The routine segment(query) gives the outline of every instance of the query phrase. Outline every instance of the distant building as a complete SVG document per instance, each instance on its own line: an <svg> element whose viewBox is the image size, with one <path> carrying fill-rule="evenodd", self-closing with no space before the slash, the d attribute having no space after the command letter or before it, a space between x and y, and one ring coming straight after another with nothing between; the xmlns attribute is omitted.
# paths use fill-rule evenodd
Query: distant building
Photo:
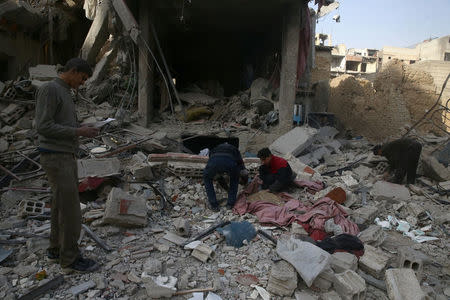
<svg viewBox="0 0 450 300"><path fill-rule="evenodd" d="M332 51L332 59L331 68L332 76L337 76L341 74L347 73L352 74L364 74L373 73L377 72L378 66L377 60L378 56L378 50L374 49L362 48L351 48L347 50L346 46L343 43L334 47Z"/></svg>
<svg viewBox="0 0 450 300"><path fill-rule="evenodd" d="M385 46L380 52L378 63L381 66L394 59L399 60L407 64L413 64L419 61L435 60L440 61L450 61L450 35L448 35L443 37L424 41L424 42L418 44L413 48L405 48L397 47Z"/></svg>

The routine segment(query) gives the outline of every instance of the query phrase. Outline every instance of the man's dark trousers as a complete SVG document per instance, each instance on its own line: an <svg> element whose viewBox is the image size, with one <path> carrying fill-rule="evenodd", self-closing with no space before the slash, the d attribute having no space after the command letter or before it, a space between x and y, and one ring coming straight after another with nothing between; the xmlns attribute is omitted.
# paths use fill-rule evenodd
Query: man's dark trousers
<svg viewBox="0 0 450 300"><path fill-rule="evenodd" d="M273 192L279 192L284 189L288 187L293 181L293 174L292 170L289 166L287 167L280 168L277 173L271 173L269 167L262 164L259 168L259 177L263 182L262 189L269 189Z"/></svg>
<svg viewBox="0 0 450 300"><path fill-rule="evenodd" d="M203 174L203 178L205 187L209 202L212 207L218 207L218 203L216 198L216 194L214 189L213 180L216 174L221 173L227 173L230 178L230 186L228 192L228 200L227 205L231 206L235 205L238 188L239 180L239 174L240 170L236 162L228 156L215 155L215 156L209 158L208 162L204 170Z"/></svg>
<svg viewBox="0 0 450 300"><path fill-rule="evenodd" d="M79 255L78 240L80 236L81 224L81 214L79 197L78 192L78 184L77 163L73 153L49 153L41 152L40 157L40 161L47 175L52 192L51 211L51 225L50 244L49 251L55 253L59 253L61 267L67 267L72 264Z"/></svg>

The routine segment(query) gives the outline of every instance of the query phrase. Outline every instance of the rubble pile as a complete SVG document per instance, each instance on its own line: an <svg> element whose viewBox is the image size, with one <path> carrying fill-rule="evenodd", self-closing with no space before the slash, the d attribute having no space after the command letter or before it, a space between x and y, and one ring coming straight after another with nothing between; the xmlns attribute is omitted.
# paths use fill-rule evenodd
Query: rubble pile
<svg viewBox="0 0 450 300"><path fill-rule="evenodd" d="M429 297L443 300L448 295L449 269L448 261L449 199L448 170L434 149L446 139L432 136L423 136L424 148L419 174L434 175L420 178L415 185L403 186L382 181L387 165L384 158L372 155L370 143L364 139L340 139L337 130L331 127L313 128L297 127L269 146L274 153L286 157L300 180L324 184L302 188L290 188L289 194L304 207L331 208L323 199L327 197L335 201L346 221L340 224L332 215L323 215L326 221L321 228L325 235L335 239L345 236L347 224L357 224L360 240L364 245L363 252L354 251L336 252L322 249L328 241L316 242L308 238L303 223L275 226L261 222L259 214L246 213L240 216L233 211L223 209L215 214L206 207L206 195L199 172L208 158L197 155L177 153L181 145L173 146L174 134L181 127L171 118L164 133L134 125L120 125L113 121L103 126L103 137L82 140L83 158L79 160L80 193L82 202L83 227L80 246L84 254L101 262L100 270L93 273L60 277L60 266L45 259L50 225L48 218L50 194L45 177L27 178L20 173L34 168L29 166L16 169L18 179L9 178L8 184L4 184L1 199L1 296L10 300L42 287L41 299L61 299L75 297L82 299L112 298L135 299L161 298L190 299L196 293L208 299L352 299L407 299ZM246 222L259 234L249 240L243 240L240 247L230 246L223 230L230 221L237 224ZM9 159L17 162L32 154L33 135L20 133L17 123L12 123L10 133L28 141L28 149L14 154L3 154L2 161ZM249 202L268 201L282 207L286 203L274 194L261 192L248 197ZM114 116L114 108L106 102L96 107L94 121ZM246 166L255 174L259 159L245 158ZM197 126L204 131L218 124L209 120ZM80 105L79 114L87 116L92 105ZM217 184L218 199L227 197L227 192ZM100 157L111 152L111 157Z"/></svg>
<svg viewBox="0 0 450 300"><path fill-rule="evenodd" d="M382 142L394 136L407 125L411 125L420 119L429 108L436 102L437 93L432 76L423 71L408 66L398 61L393 61L379 72L373 83L364 79L358 79L350 75L342 75L330 81L331 93L329 111L335 113L337 117L342 123L343 127L351 131L353 135L361 135L373 141ZM419 132L426 133L431 131L440 134L432 125L432 121L442 123L441 116L435 114L436 120L429 120L429 122L418 127Z"/></svg>

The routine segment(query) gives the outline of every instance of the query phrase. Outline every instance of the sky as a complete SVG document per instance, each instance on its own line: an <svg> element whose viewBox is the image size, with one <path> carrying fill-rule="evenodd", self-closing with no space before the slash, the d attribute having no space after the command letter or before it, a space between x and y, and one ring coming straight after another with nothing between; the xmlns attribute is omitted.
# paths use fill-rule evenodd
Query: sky
<svg viewBox="0 0 450 300"><path fill-rule="evenodd" d="M409 47L426 39L450 35L450 0L338 0L340 7L320 19L316 26L316 33L331 34L332 45L346 44L347 48L361 48L380 49L384 46ZM336 14L340 14L341 20L338 24L332 19ZM328 45L328 40L324 43Z"/></svg>

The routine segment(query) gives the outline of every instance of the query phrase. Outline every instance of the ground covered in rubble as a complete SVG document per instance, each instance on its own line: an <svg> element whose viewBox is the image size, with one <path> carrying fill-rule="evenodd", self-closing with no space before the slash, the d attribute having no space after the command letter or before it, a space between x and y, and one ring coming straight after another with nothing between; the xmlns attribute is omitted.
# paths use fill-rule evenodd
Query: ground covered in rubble
<svg viewBox="0 0 450 300"><path fill-rule="evenodd" d="M248 213L241 216L223 207L218 214L208 210L205 204L206 195L199 175L185 176L187 172L193 174L198 165L184 163L188 171L184 171L169 162L165 164L148 158L145 149L171 147L170 130L165 134L133 125L127 129L135 135L140 130L153 134L154 139L140 148L118 154L120 165L118 174L110 158L106 169L86 167L85 172L99 172L108 179L92 190L81 193L83 204L83 220L112 250L107 252L83 230L80 245L85 255L95 259L101 263L100 270L91 274L64 275L64 283L42 295L43 299L64 299L68 298L89 299L145 299L166 293L168 288L155 285L153 280L174 284L171 299L190 299L194 294L173 295L174 291L205 289L204 296L211 292L225 299L260 299L267 289L271 299L338 299L347 295L365 294L367 299L388 299L389 280L385 278L385 270L405 266L405 258L414 261L415 280L409 278L406 284L413 288L420 283L420 289L433 299L445 299L449 294L450 267L448 262L449 222L448 195L437 189L437 183L445 181L427 168L428 150L444 140L431 136L421 138L425 146L419 173L429 177L422 176L416 184L406 187L385 182L382 177L386 167L384 159L371 154L371 145L363 139L338 139L332 129L326 132L327 139L316 138L299 157L316 171L314 176L303 171L296 157L287 157L300 179L324 182L325 189L314 194L306 188L291 188L288 193L305 205L313 205L328 192L339 187L346 191L343 206L350 219L359 225L366 252L359 260L352 254L343 259L339 253L330 256L330 267L322 272L309 287L296 272L286 267L279 267L280 257L275 244L261 235L247 241L239 248L227 245L225 238L216 231L202 239L206 251L194 256L194 250L183 247L184 242L210 226L225 221L248 221L257 229L262 229L276 239L288 236L301 239L306 233L302 227L295 224L281 227L268 224L260 224L256 216ZM46 260L45 250L48 244L49 220L35 218L18 205L21 200L47 201L50 194L10 189L1 194L2 214L1 232L3 252L13 250L2 262L0 272L1 296L6 299L14 299L61 275L61 267ZM119 189L124 193L144 200L143 212L135 214L144 227L128 227L130 219L117 218L107 223L108 203ZM362 286L351 287L343 291L338 282L349 280L349 275L364 278ZM9 186L48 187L45 179L31 179L23 182L12 182ZM136 171L146 172L146 166L151 166L151 180L138 179ZM187 219L187 236L181 238L177 224ZM156 185L170 204L162 208L161 196L151 185ZM173 135L181 126L176 120L164 127L173 128ZM343 233L333 225L327 232L331 236ZM200 124L197 133L213 128L212 124ZM343 172L331 172L355 162L359 162ZM218 199L226 197L226 192L217 185ZM84 142L85 149L93 149L99 144ZM282 284L276 288L268 282L281 279ZM264 135L259 132L258 137L264 140ZM430 239L420 241L421 236ZM219 131L223 129L215 123Z"/></svg>

